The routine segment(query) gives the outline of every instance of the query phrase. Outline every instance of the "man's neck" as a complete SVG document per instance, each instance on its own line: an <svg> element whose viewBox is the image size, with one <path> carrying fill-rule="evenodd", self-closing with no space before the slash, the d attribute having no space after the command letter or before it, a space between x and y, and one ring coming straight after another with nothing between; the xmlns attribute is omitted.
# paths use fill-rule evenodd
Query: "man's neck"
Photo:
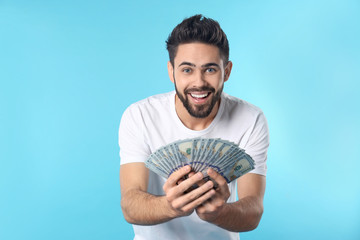
<svg viewBox="0 0 360 240"><path fill-rule="evenodd" d="M196 118L189 114L189 113L181 101L175 93L175 109L178 116L182 123L188 128L192 130L199 131L207 128L211 123L214 119L218 111L220 103L220 101L215 105L208 117L202 118Z"/></svg>

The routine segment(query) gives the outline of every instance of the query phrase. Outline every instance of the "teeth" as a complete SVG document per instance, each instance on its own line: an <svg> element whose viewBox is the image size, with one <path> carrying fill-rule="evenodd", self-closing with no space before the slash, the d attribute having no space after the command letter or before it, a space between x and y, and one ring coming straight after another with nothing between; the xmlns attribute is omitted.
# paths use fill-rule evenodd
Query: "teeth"
<svg viewBox="0 0 360 240"><path fill-rule="evenodd" d="M203 98L207 96L208 94L209 93L203 94L195 94L191 93L191 96L195 98Z"/></svg>

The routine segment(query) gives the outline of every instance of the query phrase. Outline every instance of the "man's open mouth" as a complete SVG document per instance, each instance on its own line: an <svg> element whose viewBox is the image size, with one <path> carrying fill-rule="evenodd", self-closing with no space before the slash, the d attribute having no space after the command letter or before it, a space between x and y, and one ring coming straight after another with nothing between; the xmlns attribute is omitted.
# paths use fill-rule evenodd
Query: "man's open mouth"
<svg viewBox="0 0 360 240"><path fill-rule="evenodd" d="M212 92L190 92L192 93L188 93L195 103L199 103L200 104L206 102L206 101L211 93Z"/></svg>
<svg viewBox="0 0 360 240"><path fill-rule="evenodd" d="M209 92L207 93L200 94L190 93L190 95L194 98L205 98L211 93Z"/></svg>

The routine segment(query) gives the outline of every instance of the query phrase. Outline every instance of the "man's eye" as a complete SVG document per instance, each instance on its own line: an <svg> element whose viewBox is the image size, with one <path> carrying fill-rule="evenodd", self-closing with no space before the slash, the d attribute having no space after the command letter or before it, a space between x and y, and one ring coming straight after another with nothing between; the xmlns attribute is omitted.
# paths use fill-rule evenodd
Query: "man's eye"
<svg viewBox="0 0 360 240"><path fill-rule="evenodd" d="M186 73L190 73L191 71L191 69L187 68L183 69L183 72Z"/></svg>
<svg viewBox="0 0 360 240"><path fill-rule="evenodd" d="M206 72L211 73L217 72L216 71L216 69L214 68L210 68L206 69Z"/></svg>

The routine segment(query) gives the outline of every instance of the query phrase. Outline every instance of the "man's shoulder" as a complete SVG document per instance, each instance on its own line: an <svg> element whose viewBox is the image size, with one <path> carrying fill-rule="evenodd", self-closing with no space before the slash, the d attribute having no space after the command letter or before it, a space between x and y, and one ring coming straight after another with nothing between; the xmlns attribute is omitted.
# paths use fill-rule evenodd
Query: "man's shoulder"
<svg viewBox="0 0 360 240"><path fill-rule="evenodd" d="M137 109L156 108L161 107L161 105L166 106L171 103L171 100L175 93L173 91L169 92L160 94L153 95L146 98L138 101L132 104L127 108L128 110L133 109Z"/></svg>
<svg viewBox="0 0 360 240"><path fill-rule="evenodd" d="M174 91L171 92L154 95L138 101L132 104L126 108L122 115L121 120L121 124L125 125L129 124L134 126L134 122L138 123L142 121L153 121L155 118L157 122L159 116L165 118L170 115L171 104L174 104L174 100L172 96L174 96ZM173 99L173 101L170 100Z"/></svg>
<svg viewBox="0 0 360 240"><path fill-rule="evenodd" d="M228 111L232 111L241 112L242 114L247 113L251 115L256 116L260 114L263 114L263 111L257 106L251 103L237 97L230 95L226 93L223 93L223 97L226 103L226 107Z"/></svg>

